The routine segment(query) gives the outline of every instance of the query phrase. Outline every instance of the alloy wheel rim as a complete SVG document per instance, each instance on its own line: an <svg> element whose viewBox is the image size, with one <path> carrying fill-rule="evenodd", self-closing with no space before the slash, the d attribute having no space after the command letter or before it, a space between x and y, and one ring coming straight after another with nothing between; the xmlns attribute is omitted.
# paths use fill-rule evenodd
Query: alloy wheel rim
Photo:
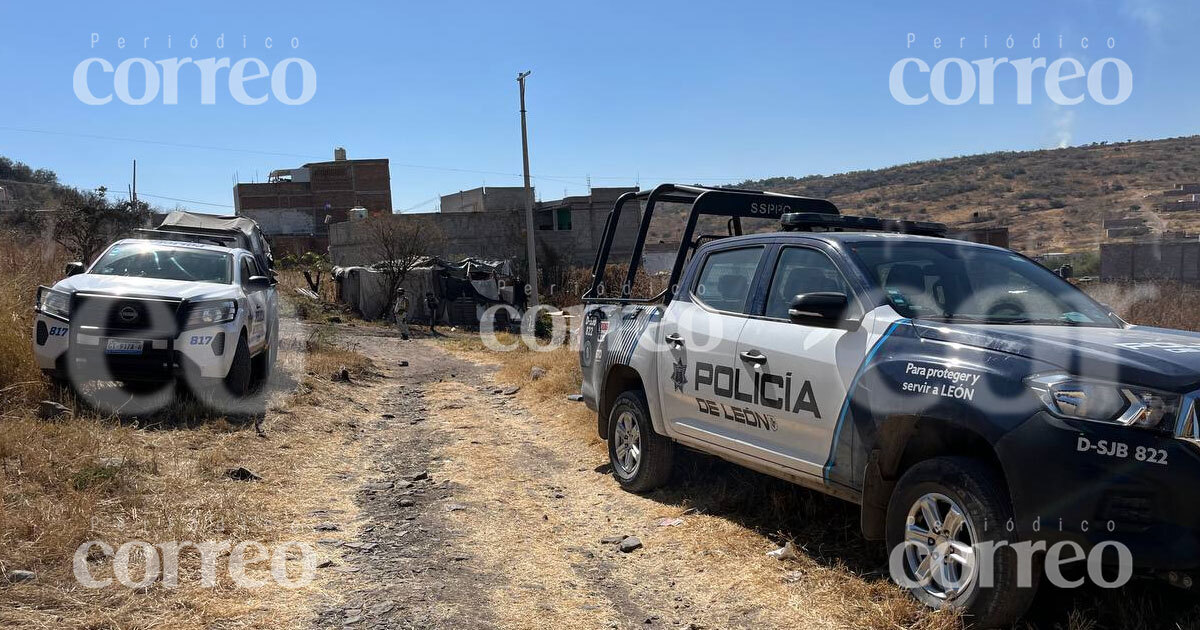
<svg viewBox="0 0 1200 630"><path fill-rule="evenodd" d="M974 547L978 540L974 526L966 512L952 499L941 493L928 493L916 500L910 508L905 526L905 568L908 578L918 583L925 592L938 599L949 601L960 599L975 587L979 567Z"/></svg>
<svg viewBox="0 0 1200 630"><path fill-rule="evenodd" d="M614 462L624 477L630 477L636 474L640 461L641 449L640 428L632 412L626 411L620 414L616 420L614 454Z"/></svg>

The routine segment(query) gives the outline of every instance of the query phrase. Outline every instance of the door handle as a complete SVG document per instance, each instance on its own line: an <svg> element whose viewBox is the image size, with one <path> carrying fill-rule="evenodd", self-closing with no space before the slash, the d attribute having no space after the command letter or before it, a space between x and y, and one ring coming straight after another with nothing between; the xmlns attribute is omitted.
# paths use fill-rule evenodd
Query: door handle
<svg viewBox="0 0 1200 630"><path fill-rule="evenodd" d="M767 360L767 356L756 350L751 350L749 351L745 351L740 353L741 358L745 361L751 362L757 364L764 364Z"/></svg>
<svg viewBox="0 0 1200 630"><path fill-rule="evenodd" d="M671 346L679 348L683 347L684 343L682 336L677 333L672 333L666 337L666 340Z"/></svg>

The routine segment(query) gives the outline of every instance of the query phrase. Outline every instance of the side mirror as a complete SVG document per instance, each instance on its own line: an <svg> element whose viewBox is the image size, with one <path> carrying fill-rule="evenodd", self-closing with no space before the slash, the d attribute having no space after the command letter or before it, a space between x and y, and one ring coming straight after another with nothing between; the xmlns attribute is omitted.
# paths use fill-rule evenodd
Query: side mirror
<svg viewBox="0 0 1200 630"><path fill-rule="evenodd" d="M86 266L81 262L71 262L66 265L65 270L65 276L68 277L80 274L86 270Z"/></svg>
<svg viewBox="0 0 1200 630"><path fill-rule="evenodd" d="M848 298L844 293L836 292L815 292L795 296L788 311L789 317L793 323L818 326L835 327L848 321L845 317L849 304Z"/></svg>
<svg viewBox="0 0 1200 630"><path fill-rule="evenodd" d="M272 285L272 279L267 276L251 276L245 283L245 288L255 291L269 289Z"/></svg>

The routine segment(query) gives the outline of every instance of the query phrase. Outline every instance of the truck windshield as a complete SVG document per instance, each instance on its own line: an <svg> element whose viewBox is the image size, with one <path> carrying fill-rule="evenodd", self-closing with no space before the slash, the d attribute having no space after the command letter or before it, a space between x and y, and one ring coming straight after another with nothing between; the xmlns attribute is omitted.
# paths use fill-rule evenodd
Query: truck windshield
<svg viewBox="0 0 1200 630"><path fill-rule="evenodd" d="M918 319L962 323L1059 325L1117 327L1107 310L1070 284L1043 267L1011 252L952 241L938 242L889 240L852 243L850 249L869 276L883 291L891 305L903 316Z"/></svg>
<svg viewBox="0 0 1200 630"><path fill-rule="evenodd" d="M159 245L124 244L113 246L94 264L89 273L95 274L230 284L231 270L230 256L226 253L184 248L165 248Z"/></svg>

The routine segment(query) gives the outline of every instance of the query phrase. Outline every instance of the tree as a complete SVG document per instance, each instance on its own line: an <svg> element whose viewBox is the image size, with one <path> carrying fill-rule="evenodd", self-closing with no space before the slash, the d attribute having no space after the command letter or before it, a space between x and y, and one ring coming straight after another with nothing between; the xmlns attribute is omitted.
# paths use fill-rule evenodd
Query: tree
<svg viewBox="0 0 1200 630"><path fill-rule="evenodd" d="M106 245L136 228L146 226L150 217L150 207L144 202L121 201L113 203L106 196L106 191L103 187L94 192L71 191L63 201L55 221L53 239L83 262L90 262Z"/></svg>
<svg viewBox="0 0 1200 630"><path fill-rule="evenodd" d="M315 293L319 295L323 274L331 268L326 256L312 251L307 251L298 259L298 265L304 267L302 271L304 277L310 289Z"/></svg>
<svg viewBox="0 0 1200 630"><path fill-rule="evenodd" d="M32 208L20 207L4 213L0 223L5 229L20 235L40 237L45 226L44 216Z"/></svg>
<svg viewBox="0 0 1200 630"><path fill-rule="evenodd" d="M425 256L438 250L442 239L440 229L426 218L410 215L387 215L366 219L367 246L371 256L377 260L375 267L386 276L387 302L385 313L390 313L395 299L397 289L402 285L409 271Z"/></svg>

